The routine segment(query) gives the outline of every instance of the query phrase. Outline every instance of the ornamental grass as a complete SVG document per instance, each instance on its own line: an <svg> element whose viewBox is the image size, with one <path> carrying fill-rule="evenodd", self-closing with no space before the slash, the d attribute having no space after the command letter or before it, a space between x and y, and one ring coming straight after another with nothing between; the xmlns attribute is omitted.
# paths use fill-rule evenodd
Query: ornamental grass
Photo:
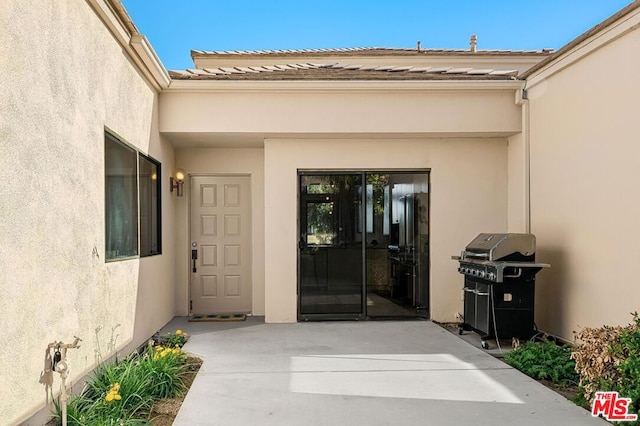
<svg viewBox="0 0 640 426"><path fill-rule="evenodd" d="M179 347L147 346L143 353L130 356L122 360L101 364L80 395L73 396L69 399L67 407L67 425L141 425L150 423L147 418L154 401L164 398L179 396L185 391L184 377L190 371L186 355ZM61 407L56 403L54 416L58 424L62 424Z"/></svg>

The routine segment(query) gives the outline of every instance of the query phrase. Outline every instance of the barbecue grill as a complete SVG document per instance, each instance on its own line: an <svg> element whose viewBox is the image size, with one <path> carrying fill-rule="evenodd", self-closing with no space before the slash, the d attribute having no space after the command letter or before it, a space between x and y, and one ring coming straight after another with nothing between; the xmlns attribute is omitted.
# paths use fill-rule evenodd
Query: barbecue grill
<svg viewBox="0 0 640 426"><path fill-rule="evenodd" d="M503 234L482 233L469 243L459 256L451 256L459 262L458 272L464 275L464 321L460 326L459 331L472 330L480 334L483 349L489 347L488 340L503 338L530 338L534 333L535 275L543 268L551 267L549 264L535 263L536 240L534 235L509 233Z"/></svg>

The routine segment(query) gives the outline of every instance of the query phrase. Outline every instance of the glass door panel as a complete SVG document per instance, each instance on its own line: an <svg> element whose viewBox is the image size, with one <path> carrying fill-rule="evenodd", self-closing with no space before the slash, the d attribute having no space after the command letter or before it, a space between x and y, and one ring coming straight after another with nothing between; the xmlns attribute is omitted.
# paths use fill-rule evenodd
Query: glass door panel
<svg viewBox="0 0 640 426"><path fill-rule="evenodd" d="M366 276L367 316L375 318L416 317L428 317L429 295L429 185L427 173L378 172L366 174L366 215L367 219L366 248Z"/></svg>
<svg viewBox="0 0 640 426"><path fill-rule="evenodd" d="M360 212L362 203L362 173L352 174L300 174L299 215L299 316L303 319L326 316L337 317L359 317L364 315L363 294L363 219Z"/></svg>

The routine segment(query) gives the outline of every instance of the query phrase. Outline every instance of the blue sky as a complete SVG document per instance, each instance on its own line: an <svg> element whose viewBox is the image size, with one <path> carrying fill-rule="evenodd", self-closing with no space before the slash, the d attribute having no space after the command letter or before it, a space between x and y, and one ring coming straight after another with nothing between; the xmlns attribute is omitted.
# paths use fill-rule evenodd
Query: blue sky
<svg viewBox="0 0 640 426"><path fill-rule="evenodd" d="M359 0L309 0L305 1L277 0L266 1L256 0L186 0L122 0L137 27L149 40L167 69L184 69L193 67L189 50L252 50L363 47L414 47L417 41L421 41L423 48L468 48L470 34L478 35L478 49L557 49L633 1L627 0L424 0L365 1Z"/></svg>

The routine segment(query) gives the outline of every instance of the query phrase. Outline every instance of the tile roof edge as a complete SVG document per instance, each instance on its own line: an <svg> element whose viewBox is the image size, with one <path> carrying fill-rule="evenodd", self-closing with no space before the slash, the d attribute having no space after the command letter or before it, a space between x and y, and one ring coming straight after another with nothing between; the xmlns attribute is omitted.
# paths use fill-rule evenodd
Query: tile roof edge
<svg viewBox="0 0 640 426"><path fill-rule="evenodd" d="M553 49L527 50L495 49L480 49L474 52L466 49L424 48L418 50L414 48L382 47L359 47L357 48L310 49L289 49L267 50L252 50L248 51L230 50L220 51L192 49L190 53L192 59L199 58L237 56L243 56L247 57L254 56L304 55L323 55L340 54L342 55L351 53L356 54L365 54L368 52L383 51L388 51L390 55L399 54L445 54L484 55L525 55L546 56L554 53Z"/></svg>

